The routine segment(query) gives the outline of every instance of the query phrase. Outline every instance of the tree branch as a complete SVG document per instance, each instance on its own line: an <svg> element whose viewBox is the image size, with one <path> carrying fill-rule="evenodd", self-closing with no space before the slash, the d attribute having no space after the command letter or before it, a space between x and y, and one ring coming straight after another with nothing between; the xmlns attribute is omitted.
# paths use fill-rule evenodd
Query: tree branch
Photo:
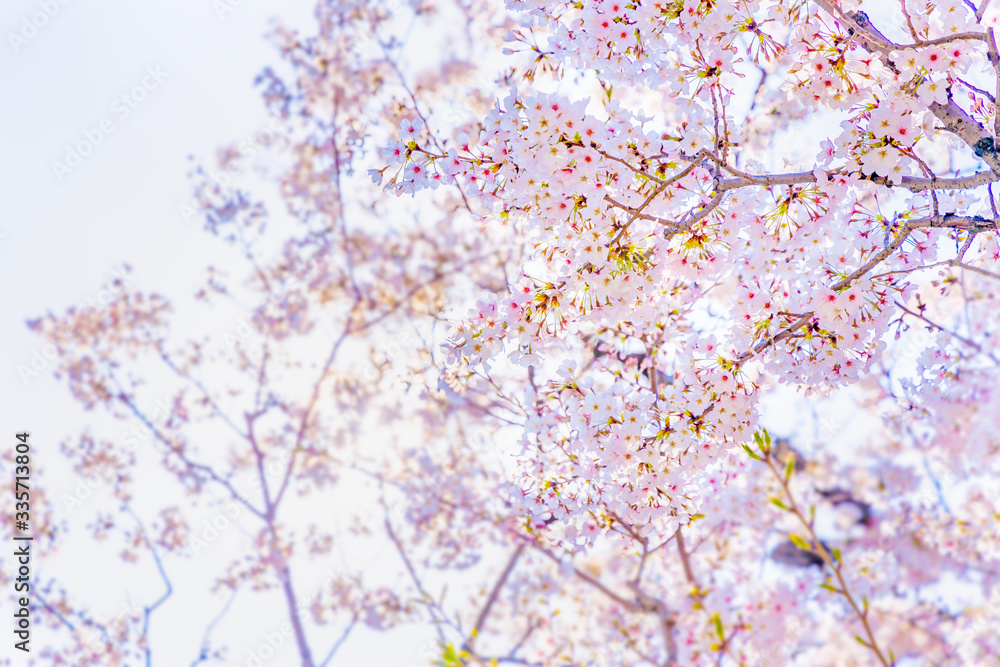
<svg viewBox="0 0 1000 667"><path fill-rule="evenodd" d="M130 507L126 506L124 510L134 518L139 526L140 531L151 553L161 579L166 587L165 593L152 604L144 607L141 644L144 650L146 667L151 667L152 662L151 647L148 634L151 615L172 595L173 591L172 583L167 575L158 551L148 534L141 520Z"/></svg>
<svg viewBox="0 0 1000 667"><path fill-rule="evenodd" d="M863 603L865 608L862 612L850 592L841 571L839 560L832 557L816 535L811 524L801 512L790 489L786 475L778 471L768 449L763 460L778 480L789 502L789 509L798 519L808 532L811 540L810 547L816 551L825 563L834 573L840 585L839 593L843 595L863 626L869 642L861 642L873 651L881 664L885 667L890 667L890 663L884 656L878 644L868 620L868 613L867 602Z"/></svg>
<svg viewBox="0 0 1000 667"><path fill-rule="evenodd" d="M951 336L979 352L983 352L982 346L974 341L959 334L949 330L929 319L921 313L915 312L911 310L898 301L895 301L895 305L908 314L924 322L929 326ZM992 353L987 354L995 362L1000 363Z"/></svg>
<svg viewBox="0 0 1000 667"><path fill-rule="evenodd" d="M847 277L830 287L834 290L839 290L849 285L855 280L864 275L899 248L913 230L923 228L947 228L966 231L975 233L996 230L996 225L994 221L978 216L961 216L949 213L947 214L915 219L905 222L901 231L884 249L880 251L867 262Z"/></svg>
<svg viewBox="0 0 1000 667"><path fill-rule="evenodd" d="M209 640L211 633L215 627L227 613L231 606L238 592L238 587L234 587L232 593L220 612L210 623L207 627L203 636L198 657L191 663L190 667L195 667L201 663L210 659L209 653L210 647Z"/></svg>
<svg viewBox="0 0 1000 667"><path fill-rule="evenodd" d="M888 56L892 51L944 43L958 39L974 39L984 41L989 46L990 41L985 33L962 33L958 35L906 45L895 44L878 31L863 12L845 13L838 8L832 0L815 0L817 4L832 16L848 25L850 34L857 43L869 52L881 55L890 70L898 74L899 70ZM1000 154L996 146L996 138L981 124L976 121L963 109L949 97L946 103L933 102L926 107L944 124L945 129L961 138L990 168L995 174L1000 175Z"/></svg>
<svg viewBox="0 0 1000 667"><path fill-rule="evenodd" d="M327 654L317 667L326 667L347 639L357 623L357 616L355 616Z"/></svg>
<svg viewBox="0 0 1000 667"><path fill-rule="evenodd" d="M897 187L916 192L931 190L948 190L969 189L999 181L1000 177L992 171L982 171L966 176L947 178L927 178L903 176L901 182ZM751 186L771 187L781 185L791 185L817 182L815 174L810 172L795 172L783 174L765 174L753 175L747 174L741 177L720 179L715 189L720 192ZM871 182L889 186L893 185L890 180L880 177L870 177Z"/></svg>
<svg viewBox="0 0 1000 667"><path fill-rule="evenodd" d="M469 648L470 652L485 623L488 616L499 595L506 581L524 550L525 545L522 543L517 546L510 558L508 563L493 587L485 604L478 617L467 644Z"/></svg>

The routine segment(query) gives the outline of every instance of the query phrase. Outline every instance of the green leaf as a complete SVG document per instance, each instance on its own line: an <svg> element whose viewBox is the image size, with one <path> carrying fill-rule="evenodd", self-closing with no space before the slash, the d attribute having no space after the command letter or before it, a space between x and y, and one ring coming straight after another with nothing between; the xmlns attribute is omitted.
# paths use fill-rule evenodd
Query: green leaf
<svg viewBox="0 0 1000 667"><path fill-rule="evenodd" d="M718 613L715 613L712 619L715 627L716 633L720 639L724 641L724 631L722 623L720 617Z"/></svg>
<svg viewBox="0 0 1000 667"><path fill-rule="evenodd" d="M771 439L769 434L766 429L762 429L754 434L755 443L762 454L766 457L770 450Z"/></svg>
<svg viewBox="0 0 1000 667"><path fill-rule="evenodd" d="M770 502L779 508L783 510L788 511L789 509L781 500L775 497L770 498Z"/></svg>
<svg viewBox="0 0 1000 667"><path fill-rule="evenodd" d="M796 546L801 549L807 550L811 551L812 549L808 543L801 537L791 533L790 538L791 542Z"/></svg>
<svg viewBox="0 0 1000 667"><path fill-rule="evenodd" d="M752 451L752 449L745 443L741 445L747 453L751 458L755 460L762 461L762 459L759 455Z"/></svg>
<svg viewBox="0 0 1000 667"><path fill-rule="evenodd" d="M841 553L839 549L835 548L832 551L832 555L836 562L839 564L841 563Z"/></svg>
<svg viewBox="0 0 1000 667"><path fill-rule="evenodd" d="M453 645L449 644L444 648L442 655L442 660L436 663L439 667L464 667L465 663L465 659L469 657L469 654L463 650L458 652L455 649Z"/></svg>
<svg viewBox="0 0 1000 667"><path fill-rule="evenodd" d="M786 465L785 476L786 483L790 479L795 467L795 458L794 454L791 454L788 461Z"/></svg>
<svg viewBox="0 0 1000 667"><path fill-rule="evenodd" d="M869 644L863 639L859 636L855 636L855 639L862 645L868 648L870 648Z"/></svg>

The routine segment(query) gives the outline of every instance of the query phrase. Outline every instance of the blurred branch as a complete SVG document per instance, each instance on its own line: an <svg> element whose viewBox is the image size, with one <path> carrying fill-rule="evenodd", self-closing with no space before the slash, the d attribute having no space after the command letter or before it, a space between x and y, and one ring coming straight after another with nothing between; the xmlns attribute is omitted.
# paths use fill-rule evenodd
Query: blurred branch
<svg viewBox="0 0 1000 667"><path fill-rule="evenodd" d="M525 545L522 543L516 547L501 575L494 585L485 604L478 617L467 644L470 653L478 636L485 624L486 620L502 589L506 581L524 550Z"/></svg>
<svg viewBox="0 0 1000 667"><path fill-rule="evenodd" d="M357 623L358 619L357 615L354 615L351 621L342 634L330 650L322 661L316 667L326 667L336 654L343 644L347 639Z"/></svg>
<svg viewBox="0 0 1000 667"><path fill-rule="evenodd" d="M127 505L123 509L135 519L145 542L151 553L162 581L166 587L164 594L151 605L145 606L143 612L143 620L140 644L144 650L146 667L151 667L152 661L151 647L149 639L149 625L151 615L173 594L173 586L166 572L157 548L150 538L142 521L136 513Z"/></svg>
<svg viewBox="0 0 1000 667"><path fill-rule="evenodd" d="M219 623L229 610L238 592L238 587L234 587L228 600L220 611L207 627L203 636L198 657L192 662L190 667L195 667L201 663L211 659L209 655L210 645L209 641L211 633L217 624Z"/></svg>

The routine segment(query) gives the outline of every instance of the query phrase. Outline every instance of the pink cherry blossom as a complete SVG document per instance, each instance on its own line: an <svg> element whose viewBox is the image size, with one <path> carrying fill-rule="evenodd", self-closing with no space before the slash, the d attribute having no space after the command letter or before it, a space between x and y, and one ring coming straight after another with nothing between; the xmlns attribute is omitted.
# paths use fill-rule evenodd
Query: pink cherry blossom
<svg viewBox="0 0 1000 667"><path fill-rule="evenodd" d="M121 554L169 580L205 508L230 502L241 510L240 528L216 544L220 558L201 561L215 589L238 593L249 614L289 622L288 664L316 667L350 641L375 665L380 647L425 640L413 664L642 665L668 666L994 664L1000 656L1000 409L1000 223L996 198L1000 177L995 96L1000 75L992 39L1000 14L992 3L904 0L888 7L845 0L632 2L609 0L320 1L312 34L281 28L274 35L285 67L264 73L265 104L291 121L270 149L272 171L240 188L218 188L215 165L194 172L206 229L244 261L241 274L211 270L196 299L221 315L252 301L252 313L215 337L185 304L130 288L103 302L29 323L55 352L59 377L82 407L150 434L136 461L93 420L64 449L68 471L106 480L109 501L92 517L95 549L114 539ZM56 664L146 664L149 645L166 640L136 619L121 624L110 641L82 641L79 628L115 629L53 583L50 603L37 608ZM50 496L39 500L38 550L49 558L63 529ZM329 587L311 583L330 562L343 563L344 575ZM136 511L158 510L139 526L117 506L134 498ZM173 495L138 484L139 475L162 475Z"/></svg>

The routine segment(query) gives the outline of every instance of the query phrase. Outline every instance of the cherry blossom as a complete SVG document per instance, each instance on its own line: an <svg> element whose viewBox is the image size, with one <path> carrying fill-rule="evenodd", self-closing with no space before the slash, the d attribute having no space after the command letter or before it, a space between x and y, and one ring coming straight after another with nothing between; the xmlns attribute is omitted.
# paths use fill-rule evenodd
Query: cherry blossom
<svg viewBox="0 0 1000 667"><path fill-rule="evenodd" d="M157 296L128 292L106 307L39 318L31 326L60 350L60 372L80 403L123 419L142 412L143 382L124 372L145 359L173 381L171 417L156 430L157 463L196 498L211 491L255 510L255 536L218 576L218 586L276 589L297 629L297 661L315 667L329 628L391 631L419 623L429 637L428 665L832 665L986 664L1000 657L1000 533L998 529L1000 226L993 186L999 181L997 7L958 0L871 2L853 0L665 2L494 0L380 2L319 2L316 37L279 29L275 38L294 76L262 75L268 107L295 121L274 149L283 159L274 179L295 228L275 252L262 199L211 189L206 169L194 175L211 203L205 228L249 257L246 285L213 273L199 298L218 304L247 291L268 303L254 319L255 336L210 356L201 342L170 338L171 307ZM392 558L390 584L355 571L342 586L315 592L307 615L295 603L304 569L327 557L337 539L382 540ZM188 524L179 508L140 528L112 522L98 532L124 531L130 557L174 554ZM349 539L326 522L340 479L362 478L371 502L353 499ZM209 464L190 430L196 421L235 431L228 449ZM287 486L259 478L252 498L225 486L233 474L256 474L271 459L283 461ZM70 457L82 471L103 464L111 447L82 438ZM149 638L133 623L120 638L140 657ZM113 487L122 499L141 492L123 471ZM239 373L238 382L205 385L218 367ZM306 528L283 519L294 501L310 520Z"/></svg>

